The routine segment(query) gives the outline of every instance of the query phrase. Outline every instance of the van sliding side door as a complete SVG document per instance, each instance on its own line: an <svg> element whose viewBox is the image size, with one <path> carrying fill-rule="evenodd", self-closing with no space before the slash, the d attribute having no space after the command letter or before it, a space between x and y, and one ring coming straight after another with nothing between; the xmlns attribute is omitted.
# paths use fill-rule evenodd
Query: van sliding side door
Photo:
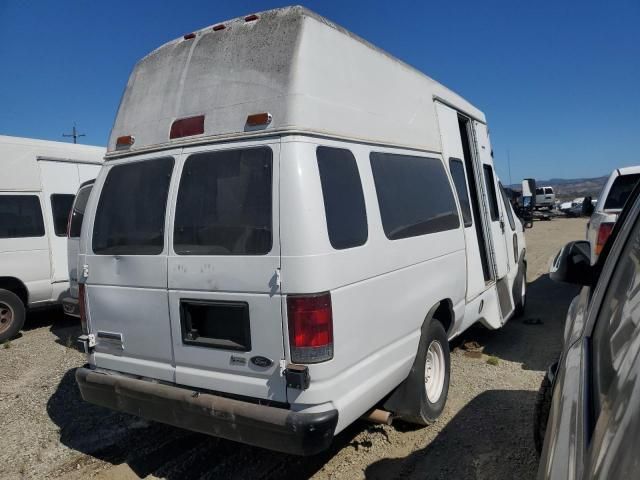
<svg viewBox="0 0 640 480"><path fill-rule="evenodd" d="M505 215L498 197L499 188L493 166L492 150L486 125L476 121L472 121L475 139L474 143L477 151L477 158L481 164L483 181L481 186L483 194L483 202L488 212L489 236L488 243L496 280L503 278L509 270L506 235L507 231Z"/></svg>

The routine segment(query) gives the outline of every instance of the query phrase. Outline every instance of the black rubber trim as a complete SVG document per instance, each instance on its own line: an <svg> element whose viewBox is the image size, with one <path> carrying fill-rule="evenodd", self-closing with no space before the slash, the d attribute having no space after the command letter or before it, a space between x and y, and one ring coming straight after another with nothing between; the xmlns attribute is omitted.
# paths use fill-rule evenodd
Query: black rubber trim
<svg viewBox="0 0 640 480"><path fill-rule="evenodd" d="M124 376L116 373L108 374L84 368L78 368L75 375L83 399L91 403L182 428L255 446L297 455L311 455L327 449L332 441L338 419L337 410L315 413L299 413L286 409L256 404L187 389Z"/></svg>

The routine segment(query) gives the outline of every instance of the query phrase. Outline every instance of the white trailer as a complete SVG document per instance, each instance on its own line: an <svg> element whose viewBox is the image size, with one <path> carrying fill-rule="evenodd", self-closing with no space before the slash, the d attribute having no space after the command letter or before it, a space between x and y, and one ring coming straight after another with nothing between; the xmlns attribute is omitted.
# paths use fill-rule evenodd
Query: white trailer
<svg viewBox="0 0 640 480"><path fill-rule="evenodd" d="M18 332L24 322L26 309L59 303L69 287L69 279L67 257L67 221L72 202L80 184L86 180L96 177L102 165L105 148L6 136L0 136L0 341L10 338Z"/></svg>
<svg viewBox="0 0 640 480"><path fill-rule="evenodd" d="M477 321L497 329L524 307L526 266L523 227L514 215L494 171L489 133L484 114L452 91L331 22L298 6L251 15L202 29L161 46L138 63L130 77L114 124L105 163L88 200L80 241L80 304L84 306L85 343L89 366L75 374L84 400L179 426L264 447L307 455L327 447L334 435L374 408L422 425L434 421L443 410L449 385L449 341Z"/></svg>

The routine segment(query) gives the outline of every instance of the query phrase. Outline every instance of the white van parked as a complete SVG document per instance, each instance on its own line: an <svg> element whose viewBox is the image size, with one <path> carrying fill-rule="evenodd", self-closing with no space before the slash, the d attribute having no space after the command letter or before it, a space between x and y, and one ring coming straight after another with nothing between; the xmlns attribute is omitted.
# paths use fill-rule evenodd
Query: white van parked
<svg viewBox="0 0 640 480"><path fill-rule="evenodd" d="M613 171L610 176L599 195L597 203L586 228L586 239L590 242L591 250L591 258L592 264L595 264L600 253L611 233L619 215L626 202L628 197L640 179L640 166L631 166L619 168Z"/></svg>
<svg viewBox="0 0 640 480"><path fill-rule="evenodd" d="M16 336L25 321L25 309L58 303L69 287L67 261L67 224L70 208L79 185L84 180L95 177L101 167L105 148L5 136L0 136L0 240L0 342Z"/></svg>
<svg viewBox="0 0 640 480"><path fill-rule="evenodd" d="M304 8L291 6L229 21L184 36L157 49L137 64L127 85L110 138L106 161L87 204L80 242L80 300L87 330L82 338L89 364L75 373L83 398L87 401L181 427L271 449L310 455L327 447L335 435L363 415L388 421L391 415L422 425L432 422L442 413L448 392L450 366L448 341L478 321L495 330L524 307L526 263L523 230L495 175L485 114L432 79Z"/></svg>
<svg viewBox="0 0 640 480"><path fill-rule="evenodd" d="M62 300L63 308L65 313L70 316L76 317L80 317L78 297L78 258L81 229L85 210L95 179L91 179L82 183L79 188L72 205L67 230L67 251L69 278L69 287L68 294Z"/></svg>
<svg viewBox="0 0 640 480"><path fill-rule="evenodd" d="M536 201L535 206L539 209L551 209L555 204L555 194L553 188L550 186L536 188Z"/></svg>

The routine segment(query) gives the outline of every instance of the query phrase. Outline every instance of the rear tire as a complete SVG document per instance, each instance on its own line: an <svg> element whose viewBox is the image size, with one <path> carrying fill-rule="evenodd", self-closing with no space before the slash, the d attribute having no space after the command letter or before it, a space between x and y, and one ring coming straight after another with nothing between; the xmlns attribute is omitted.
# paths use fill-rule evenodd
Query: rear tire
<svg viewBox="0 0 640 480"><path fill-rule="evenodd" d="M448 393L450 373L450 356L448 339L443 326L437 319L432 319L422 334L414 366L410 375L407 379L407 391L416 396L409 402L412 406L409 411L401 416L402 420L419 425L428 425L436 421L444 409Z"/></svg>
<svg viewBox="0 0 640 480"><path fill-rule="evenodd" d="M548 378L545 376L542 382L537 395L534 410L534 419L533 423L534 431L534 443L538 456L540 456L543 447L552 398L552 385Z"/></svg>
<svg viewBox="0 0 640 480"><path fill-rule="evenodd" d="M26 314L24 305L21 299L11 291L0 289L0 342L6 341L16 336L24 324Z"/></svg>

